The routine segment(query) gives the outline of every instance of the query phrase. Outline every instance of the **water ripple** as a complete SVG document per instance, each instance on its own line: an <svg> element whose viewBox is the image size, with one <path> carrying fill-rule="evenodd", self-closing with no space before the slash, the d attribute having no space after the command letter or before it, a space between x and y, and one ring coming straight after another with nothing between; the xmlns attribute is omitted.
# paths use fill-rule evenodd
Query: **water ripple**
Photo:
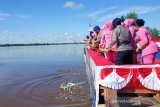
<svg viewBox="0 0 160 107"><path fill-rule="evenodd" d="M71 73L60 74L55 76L51 76L40 78L30 79L26 81L20 82L16 84L13 85L15 85L11 92L13 97L15 95L18 102L23 102L24 105L29 104L33 105L28 107L48 107L63 106L67 107L72 106L80 107L81 106L85 107L85 103L86 104L90 103L89 89L88 83L87 84L87 80L88 79L84 80L84 76L85 74L71 72ZM60 84L69 82L72 81L76 83L81 82L86 82L77 87L76 88L72 93L67 91L65 91L59 88ZM88 87L88 88L84 88L87 87Z"/></svg>

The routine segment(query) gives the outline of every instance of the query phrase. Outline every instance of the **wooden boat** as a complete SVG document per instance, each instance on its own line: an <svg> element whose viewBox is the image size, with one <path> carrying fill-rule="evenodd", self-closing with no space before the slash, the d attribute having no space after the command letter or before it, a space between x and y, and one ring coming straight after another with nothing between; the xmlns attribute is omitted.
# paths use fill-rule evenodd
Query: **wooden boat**
<svg viewBox="0 0 160 107"><path fill-rule="evenodd" d="M116 65L111 62L107 60L99 53L94 50L85 48L87 49L84 49L84 56L86 68L86 71L89 79L91 96L92 96L92 107L123 107L127 106L129 107L133 106L138 105L138 107L149 107L147 106L154 107L160 107L160 63L149 65L138 64L134 65ZM152 97L132 97L132 95L144 96L153 95ZM124 103L126 104L121 104Z"/></svg>

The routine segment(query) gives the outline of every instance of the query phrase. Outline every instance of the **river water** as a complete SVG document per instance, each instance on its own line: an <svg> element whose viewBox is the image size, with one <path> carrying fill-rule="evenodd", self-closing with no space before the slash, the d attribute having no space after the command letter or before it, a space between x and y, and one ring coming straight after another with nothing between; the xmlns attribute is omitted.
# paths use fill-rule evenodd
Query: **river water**
<svg viewBox="0 0 160 107"><path fill-rule="evenodd" d="M11 47L1 47L0 50L0 107L91 107L91 99L89 89L89 85L87 77L85 70L85 67L83 59L83 45L52 45L50 46L33 46ZM71 92L60 89L59 85L63 83L67 84L69 82L77 83L81 82L85 82L78 86Z"/></svg>

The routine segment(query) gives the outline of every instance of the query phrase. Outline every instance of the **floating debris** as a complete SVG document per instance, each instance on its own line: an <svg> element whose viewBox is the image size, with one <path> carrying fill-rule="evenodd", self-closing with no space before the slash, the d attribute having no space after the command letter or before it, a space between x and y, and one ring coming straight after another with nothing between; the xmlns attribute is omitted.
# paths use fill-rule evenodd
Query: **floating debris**
<svg viewBox="0 0 160 107"><path fill-rule="evenodd" d="M72 90L73 90L79 85L84 83L86 82L74 83L70 82L67 84L63 83L60 85L60 89L66 90L67 91L72 92Z"/></svg>

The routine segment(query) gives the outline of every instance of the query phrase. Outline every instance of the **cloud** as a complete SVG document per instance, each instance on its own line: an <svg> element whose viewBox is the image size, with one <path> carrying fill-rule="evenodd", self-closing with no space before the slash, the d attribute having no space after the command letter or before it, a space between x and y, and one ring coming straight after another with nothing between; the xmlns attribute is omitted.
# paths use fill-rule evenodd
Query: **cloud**
<svg viewBox="0 0 160 107"><path fill-rule="evenodd" d="M68 36L70 34L66 32L66 33L63 34L66 36Z"/></svg>
<svg viewBox="0 0 160 107"><path fill-rule="evenodd" d="M1 12L0 13L0 21L6 20L10 15L9 13Z"/></svg>
<svg viewBox="0 0 160 107"><path fill-rule="evenodd" d="M98 20L98 22L103 22L107 20L112 18L119 17L122 15L125 15L131 12L134 12L138 14L146 14L160 9L160 5L157 5L153 6L134 6L125 8L120 11L115 12L107 15L105 16L100 17Z"/></svg>
<svg viewBox="0 0 160 107"><path fill-rule="evenodd" d="M19 44L24 43L24 44L27 43L25 44L30 43L66 43L81 42L83 40L84 36L82 34L70 32L63 32L50 34L44 33L39 33L28 35L29 34L25 34L19 33L21 34L15 34L10 32L6 30L2 31L0 33L1 38L0 40L0 44L8 44L21 43Z"/></svg>
<svg viewBox="0 0 160 107"><path fill-rule="evenodd" d="M9 32L6 30L4 30L3 33L6 34Z"/></svg>
<svg viewBox="0 0 160 107"><path fill-rule="evenodd" d="M99 19L99 15L103 14L107 12L118 8L118 6L113 6L111 7L105 8L92 12L85 14L84 14L80 16L85 16L85 18L88 18L90 20L95 20Z"/></svg>
<svg viewBox="0 0 160 107"><path fill-rule="evenodd" d="M52 42L63 43L63 42L67 43L80 42L82 41L84 37L83 38L82 34L70 32L66 32L64 33L53 34L52 37L54 38L51 39L50 37L51 41ZM64 42L64 40L65 40L65 41Z"/></svg>
<svg viewBox="0 0 160 107"><path fill-rule="evenodd" d="M71 9L75 9L79 10L84 8L84 5L80 3L76 3L71 1L69 1L65 3L63 7Z"/></svg>
<svg viewBox="0 0 160 107"><path fill-rule="evenodd" d="M19 18L24 19L31 19L32 17L33 16L25 15L20 15Z"/></svg>

